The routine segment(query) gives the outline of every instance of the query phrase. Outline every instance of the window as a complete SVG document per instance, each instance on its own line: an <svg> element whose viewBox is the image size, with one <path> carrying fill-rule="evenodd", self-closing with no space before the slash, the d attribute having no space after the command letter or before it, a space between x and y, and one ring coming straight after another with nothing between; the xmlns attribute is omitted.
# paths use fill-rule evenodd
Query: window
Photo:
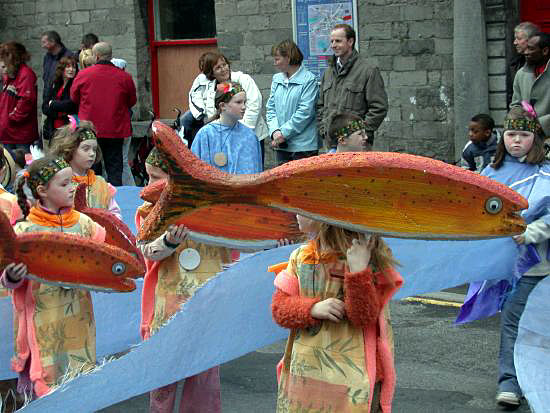
<svg viewBox="0 0 550 413"><path fill-rule="evenodd" d="M192 39L211 38L216 36L215 13L215 9L214 0L155 0L156 40L173 40Z"/></svg>

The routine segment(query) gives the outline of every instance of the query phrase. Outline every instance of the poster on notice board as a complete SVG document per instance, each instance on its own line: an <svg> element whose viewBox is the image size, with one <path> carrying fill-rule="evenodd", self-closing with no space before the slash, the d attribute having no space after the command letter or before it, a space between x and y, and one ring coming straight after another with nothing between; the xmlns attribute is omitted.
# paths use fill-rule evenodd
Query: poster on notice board
<svg viewBox="0 0 550 413"><path fill-rule="evenodd" d="M358 39L359 37L357 26L357 0L342 1L326 0L292 0L293 30L294 40L304 55L304 59L303 64L320 79L322 74L328 65L327 62L329 57L333 55L330 45L330 33L332 28L337 24L345 23L353 27L356 32Z"/></svg>

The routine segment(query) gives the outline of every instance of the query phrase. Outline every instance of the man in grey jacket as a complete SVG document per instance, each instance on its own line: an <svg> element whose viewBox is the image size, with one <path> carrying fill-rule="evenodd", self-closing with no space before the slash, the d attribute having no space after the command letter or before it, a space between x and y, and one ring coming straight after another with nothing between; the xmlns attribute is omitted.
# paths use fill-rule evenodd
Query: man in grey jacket
<svg viewBox="0 0 550 413"><path fill-rule="evenodd" d="M359 116L365 120L368 142L372 146L374 139L374 134L386 116L388 108L388 102L383 80L377 67L372 64L355 50L356 34L352 27L346 24L337 24L332 30L330 36L331 47L335 55L329 59L329 66L325 71L322 77L317 108L317 119L320 138L326 139L332 118L339 113L352 113Z"/></svg>
<svg viewBox="0 0 550 413"><path fill-rule="evenodd" d="M546 136L550 136L550 73L548 69L548 63L550 59L550 34L539 32L529 37L526 51L525 52L526 63L517 73L514 79L513 95L512 99L511 106L520 106L522 101L526 100L533 105Z"/></svg>

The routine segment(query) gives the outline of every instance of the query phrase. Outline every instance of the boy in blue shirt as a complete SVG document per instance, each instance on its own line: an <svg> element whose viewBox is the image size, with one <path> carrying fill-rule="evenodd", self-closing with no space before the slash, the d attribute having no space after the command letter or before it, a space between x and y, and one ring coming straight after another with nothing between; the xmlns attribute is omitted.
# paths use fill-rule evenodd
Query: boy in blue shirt
<svg viewBox="0 0 550 413"><path fill-rule="evenodd" d="M478 114L471 118L469 125L469 130L468 135L470 140L463 149L462 158L467 164L468 169L475 172L479 172L492 162L495 154L498 140L498 135L494 130L495 122L488 114Z"/></svg>

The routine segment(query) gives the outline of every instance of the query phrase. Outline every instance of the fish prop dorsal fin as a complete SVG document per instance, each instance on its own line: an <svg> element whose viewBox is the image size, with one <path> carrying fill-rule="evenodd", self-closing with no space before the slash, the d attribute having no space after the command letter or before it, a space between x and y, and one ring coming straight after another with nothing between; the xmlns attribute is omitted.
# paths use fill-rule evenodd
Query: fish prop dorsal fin
<svg viewBox="0 0 550 413"><path fill-rule="evenodd" d="M142 265L143 272L145 272L145 263L143 255L136 245L136 239L134 235L125 223L108 211L104 209L88 207L86 198L87 194L87 189L86 184L82 183L77 186L75 193L74 202L76 210L85 214L91 218L95 222L102 226L106 231L105 242L128 252L138 259Z"/></svg>
<svg viewBox="0 0 550 413"><path fill-rule="evenodd" d="M260 174L244 175L227 174L200 160L191 153L168 126L157 122L153 124L154 143L168 160L170 179L155 207L140 231L140 239L149 239L160 234L170 223L185 223L193 231L224 238L228 241L291 238L278 235L285 232L285 224L290 232L295 222L288 214L288 220L281 219L279 232L269 232L272 216L278 216L275 210L298 214L355 231L375 233L394 237L428 239L482 239L513 235L524 232L525 224L518 212L528 207L527 201L508 187L484 177L445 163L428 158L406 154L374 152L327 154L291 162Z"/></svg>

